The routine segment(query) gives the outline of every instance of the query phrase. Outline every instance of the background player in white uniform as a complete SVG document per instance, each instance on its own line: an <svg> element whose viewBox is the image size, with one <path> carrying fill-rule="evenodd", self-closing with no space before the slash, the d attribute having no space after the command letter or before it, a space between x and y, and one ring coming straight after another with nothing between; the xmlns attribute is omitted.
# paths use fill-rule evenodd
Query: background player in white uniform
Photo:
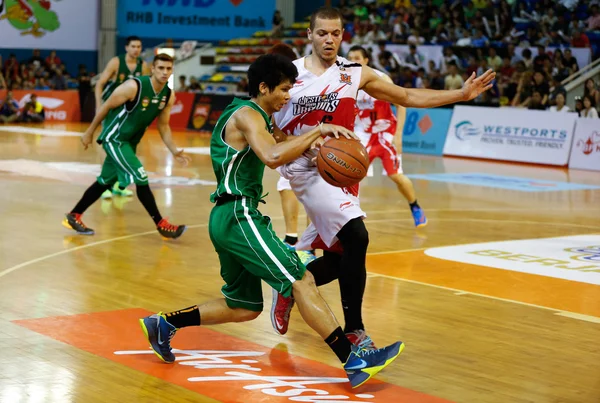
<svg viewBox="0 0 600 403"><path fill-rule="evenodd" d="M396 184L398 189L408 202L416 227L421 227L427 225L427 219L418 203L412 182L403 174L401 150L402 144L402 134L406 112L404 107L397 105L399 120L394 114L390 103L378 100L361 90L357 98L358 113L355 125L355 132L368 150L370 163L376 158L380 158L388 177ZM348 59L364 66L369 66L369 54L363 47L355 46L348 51ZM389 76L377 70L373 70L383 79L391 83Z"/></svg>
<svg viewBox="0 0 600 403"><path fill-rule="evenodd" d="M285 135L300 135L322 123L336 124L353 130L355 121L356 97L359 89L380 100L409 107L429 108L473 99L491 87L495 74L491 69L478 78L473 74L460 90L440 91L424 89L405 89L383 80L371 68L337 57L343 34L343 18L338 9L323 7L312 14L308 36L312 43L312 55L294 61L299 73L296 83L290 92L291 100L282 110L274 115L277 141L284 141ZM342 189L327 184L320 176L314 162L316 151L308 151L296 161L286 164L280 173L289 180L296 195L307 211L311 224L298 243L297 249L321 246L326 251L340 251L339 259L335 263L332 253L328 254L330 262L320 266L318 258L307 267L313 274L318 285L338 276L345 319L345 333L354 344L374 346L366 335L362 318L362 300L366 283L366 272L365 261L369 240L367 231L362 219L366 216L360 207L358 197L358 186ZM293 301L274 294L275 307L272 311L272 322L281 325L284 321L286 330ZM322 262L328 260L324 254Z"/></svg>

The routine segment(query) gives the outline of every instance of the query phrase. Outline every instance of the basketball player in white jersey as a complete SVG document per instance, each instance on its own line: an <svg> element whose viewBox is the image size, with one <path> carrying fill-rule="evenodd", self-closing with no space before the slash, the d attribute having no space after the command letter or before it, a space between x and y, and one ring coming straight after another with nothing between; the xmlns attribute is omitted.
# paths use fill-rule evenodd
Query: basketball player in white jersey
<svg viewBox="0 0 600 403"><path fill-rule="evenodd" d="M400 118L395 117L390 103L378 100L361 90L357 98L358 113L355 124L355 132L367 150L371 162L376 158L380 158L387 175L396 185L400 192L408 202L416 227L424 227L427 223L427 219L417 201L413 185L409 178L403 175L401 150L402 144L402 134L406 112L404 107L397 105L397 113ZM364 66L369 66L369 54L362 46L353 46L348 53L348 59ZM377 74L385 80L391 83L391 79L384 73L374 69Z"/></svg>
<svg viewBox="0 0 600 403"><path fill-rule="evenodd" d="M406 89L385 81L371 68L337 57L343 34L343 18L338 9L323 7L313 13L307 33L312 45L312 54L294 62L299 72L297 80L290 93L291 101L273 116L276 126L275 135L278 141L285 141L286 136L303 134L322 123L332 123L354 130L357 94L360 89L377 99L407 107L429 108L473 99L490 88L496 75L491 69L479 77L472 75L459 90L438 91L425 89ZM328 184L319 175L315 162L316 151L310 150L298 159L281 167L280 174L290 181L293 191L304 206L311 223L296 246L298 250L317 248L324 249L324 256L310 263L307 267L313 275L318 286L338 278L345 320L345 333L351 342L364 348L375 347L366 333L362 318L362 301L366 283L366 270L365 263L369 237L362 219L367 216L360 207L358 196L358 185L348 188L339 188ZM287 330L293 299L274 294L274 306L271 319L276 331L283 335ZM316 140L322 144L323 139Z"/></svg>

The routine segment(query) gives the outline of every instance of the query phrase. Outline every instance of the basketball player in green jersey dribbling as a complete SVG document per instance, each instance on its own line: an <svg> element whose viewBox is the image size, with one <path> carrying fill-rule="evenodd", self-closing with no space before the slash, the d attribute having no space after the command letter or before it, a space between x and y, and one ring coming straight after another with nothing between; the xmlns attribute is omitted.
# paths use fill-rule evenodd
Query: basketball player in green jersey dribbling
<svg viewBox="0 0 600 403"><path fill-rule="evenodd" d="M110 60L101 74L96 85L95 89L96 111L98 112L103 102L107 100L117 87L129 79L149 74L150 72L146 62L142 61L140 56L142 51L142 43L140 38L136 36L131 36L126 39L125 54L114 57ZM103 193L102 198L111 198L113 194L120 196L132 196L133 192L125 188L119 186L119 182L115 182L113 188ZM113 117L110 111L105 120L105 124L110 123Z"/></svg>
<svg viewBox="0 0 600 403"><path fill-rule="evenodd" d="M225 283L221 290L224 297L196 306L165 314L159 313L139 320L141 327L156 355L168 364L176 361L169 342L176 331L182 327L249 321L258 317L263 308L261 279L286 296L293 295L303 318L326 342L342 363L353 387L361 385L397 358L404 346L400 341L382 349L367 351L350 343L327 304L318 292L312 275L300 261L295 252L289 250L272 230L270 219L262 215L258 209L263 189L262 182L265 164L272 169L294 160L310 148L313 143L323 135L354 138L354 134L343 127L323 124L300 136L277 137L278 143L274 137L271 116L288 102L290 90L295 82L298 72L294 64L283 55L267 54L258 58L248 70L250 100L235 99L223 112L213 132L210 145L211 160L217 181L217 189L211 196L211 201L216 203L211 212L209 223L209 235L219 257L222 277Z"/></svg>
<svg viewBox="0 0 600 403"><path fill-rule="evenodd" d="M96 182L88 188L81 199L63 221L63 225L74 230L80 234L89 235L94 234L94 230L88 227L82 222L81 217L85 210L101 197L102 193L111 187L117 180L123 185L136 184L137 196L156 224L158 232L165 238L177 238L186 230L184 225L173 225L160 215L155 199L149 187L147 174L136 154L136 149L147 128L158 115L158 130L165 145L180 163L187 165L190 158L183 154L183 150L178 150L173 142L169 125L170 111L175 99L174 95L166 84L172 73L173 59L165 54L159 54L154 58L151 76L143 76L129 80L118 87L101 107L89 128L82 137L81 141L85 149L92 143L95 130L110 112L114 118L105 124L97 142L102 145L107 155L102 167L102 171Z"/></svg>

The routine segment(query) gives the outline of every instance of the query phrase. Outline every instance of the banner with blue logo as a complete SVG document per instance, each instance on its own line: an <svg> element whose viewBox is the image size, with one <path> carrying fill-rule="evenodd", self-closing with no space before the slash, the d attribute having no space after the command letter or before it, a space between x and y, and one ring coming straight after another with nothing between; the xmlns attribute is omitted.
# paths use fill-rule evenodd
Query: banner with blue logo
<svg viewBox="0 0 600 403"><path fill-rule="evenodd" d="M446 137L452 114L452 109L419 109L407 108L406 118L403 130L402 149L402 153L412 153L436 155L442 155Z"/></svg>
<svg viewBox="0 0 600 403"><path fill-rule="evenodd" d="M176 40L227 40L240 37L248 37L257 31L263 31L272 29L272 19L275 8L275 0L119 0L117 21L119 37L134 35L144 38L170 38Z"/></svg>
<svg viewBox="0 0 600 403"><path fill-rule="evenodd" d="M541 111L511 108L499 108L455 106L444 149L444 155L471 157L554 165L566 165L569 158L577 113L555 113L548 111Z"/></svg>

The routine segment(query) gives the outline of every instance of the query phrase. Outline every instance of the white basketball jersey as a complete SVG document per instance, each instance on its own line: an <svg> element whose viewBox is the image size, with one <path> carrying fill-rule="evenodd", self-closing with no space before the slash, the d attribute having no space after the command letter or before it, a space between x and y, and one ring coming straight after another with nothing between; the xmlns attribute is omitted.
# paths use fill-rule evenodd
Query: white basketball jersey
<svg viewBox="0 0 600 403"><path fill-rule="evenodd" d="M350 130L354 129L355 118L357 113L356 104L356 98L360 84L362 69L360 64L350 62L342 57L338 57L335 64L318 77L304 68L305 58L301 58L294 61L299 73L296 83L290 91L291 99L283 109L272 116L276 124L286 135L301 135L316 127L320 123L329 123L342 126Z"/></svg>

